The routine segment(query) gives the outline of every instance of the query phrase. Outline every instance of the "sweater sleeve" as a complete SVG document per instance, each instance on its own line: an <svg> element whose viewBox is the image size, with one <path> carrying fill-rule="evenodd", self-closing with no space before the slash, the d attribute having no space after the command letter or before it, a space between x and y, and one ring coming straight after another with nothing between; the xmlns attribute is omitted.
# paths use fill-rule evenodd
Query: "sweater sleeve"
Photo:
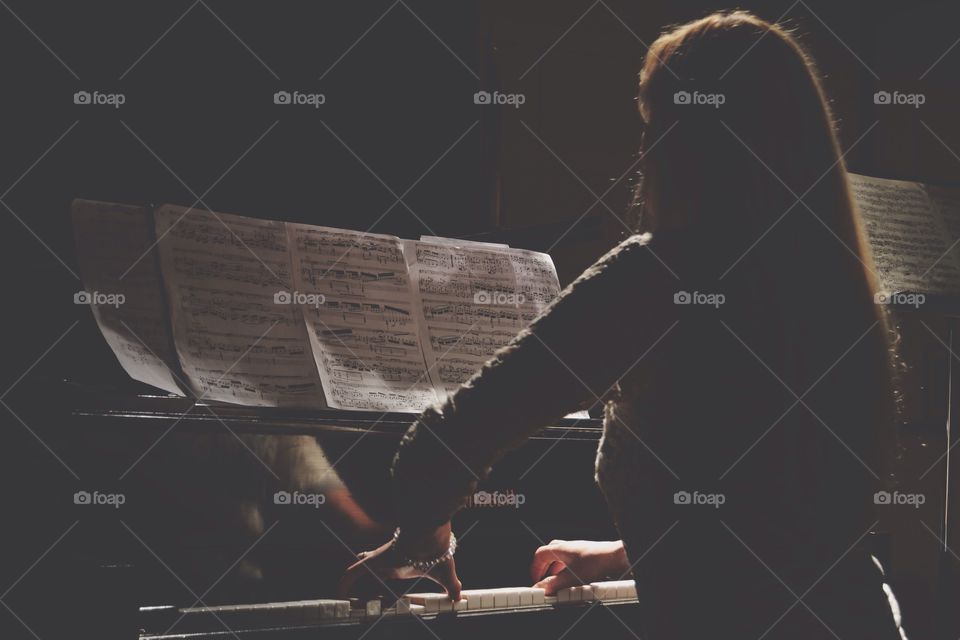
<svg viewBox="0 0 960 640"><path fill-rule="evenodd" d="M398 525L406 532L424 532L446 522L458 510L500 457L518 446L540 428L580 408L598 401L641 357L645 345L650 345L666 327L674 286L669 270L654 253L648 236L632 236L609 252L572 283L531 325L500 350L479 371L444 402L423 412L404 435L393 463L393 487Z"/></svg>

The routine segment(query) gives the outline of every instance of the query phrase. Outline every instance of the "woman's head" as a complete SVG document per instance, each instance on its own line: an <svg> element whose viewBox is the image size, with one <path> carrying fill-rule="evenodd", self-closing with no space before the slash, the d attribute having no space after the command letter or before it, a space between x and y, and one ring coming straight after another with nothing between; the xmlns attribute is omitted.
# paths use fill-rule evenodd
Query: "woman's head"
<svg viewBox="0 0 960 640"><path fill-rule="evenodd" d="M744 231L771 222L810 188L825 182L826 198L835 202L846 198L846 181L827 103L812 60L789 32L745 12L716 13L666 32L651 46L641 73L639 108L645 123L644 193L649 227L705 227Z"/></svg>
<svg viewBox="0 0 960 640"><path fill-rule="evenodd" d="M822 409L822 418L865 457L877 432L859 428L849 422L885 422L891 418L888 333L883 309L874 303L876 280L870 255L853 201L828 104L813 61L789 32L743 11L714 14L668 31L650 46L640 77L639 108L645 124L642 154L642 181L638 189L642 231L679 230L697 243L697 270L711 274L734 308L740 303L746 340L798 395L830 371L847 370L848 381L830 388ZM830 439L827 430L808 429L808 436Z"/></svg>

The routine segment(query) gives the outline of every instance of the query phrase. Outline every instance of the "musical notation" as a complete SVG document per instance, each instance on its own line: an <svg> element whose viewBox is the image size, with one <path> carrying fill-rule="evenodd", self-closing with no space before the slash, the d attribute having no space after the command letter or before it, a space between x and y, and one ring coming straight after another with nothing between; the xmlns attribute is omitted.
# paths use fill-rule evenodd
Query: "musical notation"
<svg viewBox="0 0 960 640"><path fill-rule="evenodd" d="M202 247L215 251L221 248L272 252L286 252L286 247L283 223L229 215L230 223L225 222L226 214L215 214L202 210L191 210L181 215L183 220L170 226L168 233L190 245Z"/></svg>
<svg viewBox="0 0 960 640"><path fill-rule="evenodd" d="M276 289L289 288L290 279L289 262L285 261L268 264L253 256L233 256L228 260L222 261L205 253L193 251L175 252L174 259L174 269L183 274L184 278L193 279L211 278Z"/></svg>
<svg viewBox="0 0 960 640"><path fill-rule="evenodd" d="M179 368L192 391L206 399L255 405L321 407L392 411L420 411L467 379L496 351L537 317L560 291L551 259L544 254L498 246L445 240L405 241L393 236L263 220L164 205L153 211L153 230L147 208L77 201L74 214L85 280L106 291L126 292L124 312L104 306L93 310L99 326L125 369L135 378L176 393L179 386L172 373ZM155 254L149 250L157 237Z"/></svg>
<svg viewBox="0 0 960 640"><path fill-rule="evenodd" d="M299 291L326 296L323 304L303 309L324 389L331 407L418 412L437 399L427 372L419 330L419 314L414 305L403 244L395 237L291 224L289 228L294 266L295 284Z"/></svg>
<svg viewBox="0 0 960 640"><path fill-rule="evenodd" d="M960 289L960 255L953 248L954 241L960 231L960 198L955 190L931 187L918 183L875 178L849 173L852 192L862 216L877 270L881 278L881 286L888 292L907 291L937 293L957 293Z"/></svg>
<svg viewBox="0 0 960 640"><path fill-rule="evenodd" d="M154 212L160 257L167 288L173 334L183 370L195 387L209 399L272 406L324 406L322 388L299 305L279 304L276 293L292 288L287 232L284 223L199 211L186 212L184 208L166 204ZM211 378L211 372L220 372L224 379Z"/></svg>
<svg viewBox="0 0 960 640"><path fill-rule="evenodd" d="M493 353L534 320L559 293L559 284L552 261L548 255L528 251L498 247L456 246L445 243L411 242L407 244L412 280L421 300L425 354L435 385L450 392L477 371Z"/></svg>

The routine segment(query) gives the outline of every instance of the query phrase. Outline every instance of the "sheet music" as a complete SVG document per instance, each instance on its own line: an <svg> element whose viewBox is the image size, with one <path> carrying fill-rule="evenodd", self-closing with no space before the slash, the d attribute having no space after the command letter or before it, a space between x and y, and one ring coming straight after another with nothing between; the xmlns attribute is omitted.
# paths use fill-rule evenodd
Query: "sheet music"
<svg viewBox="0 0 960 640"><path fill-rule="evenodd" d="M951 246L960 238L960 189L930 185L926 185L925 188L928 196L935 205L946 228ZM957 255L958 247L952 247L951 255Z"/></svg>
<svg viewBox="0 0 960 640"><path fill-rule="evenodd" d="M294 268L294 281L297 293L304 302L301 307L328 402L334 408L418 412L438 400L427 373L401 240L396 237L298 224L287 224Z"/></svg>
<svg viewBox="0 0 960 640"><path fill-rule="evenodd" d="M955 214L949 225L940 214L939 208L924 186L919 183L880 179L850 173L851 187L863 218L882 286L888 291L912 291L934 293L960 293L960 260L955 251L949 251L957 226ZM937 193L941 208L948 201Z"/></svg>
<svg viewBox="0 0 960 640"><path fill-rule="evenodd" d="M457 246L468 246L478 248L494 248L505 249L510 248L508 244L466 240L429 235L421 235L420 241L429 243L450 245Z"/></svg>
<svg viewBox="0 0 960 640"><path fill-rule="evenodd" d="M436 387L444 393L452 392L470 377L502 346L533 321L560 292L559 281L551 258L546 254L516 249L479 248L473 245L407 241L405 248L410 274L422 314L422 333L427 364Z"/></svg>
<svg viewBox="0 0 960 640"><path fill-rule="evenodd" d="M172 372L177 370L176 358L162 297L162 283L152 245L149 217L145 208L125 205L76 199L71 206L79 263L86 294L123 296L122 304L91 304L93 315L105 338L123 368L132 378L178 395L184 395Z"/></svg>
<svg viewBox="0 0 960 640"><path fill-rule="evenodd" d="M299 308L282 295L293 289L285 223L165 205L154 213L162 267L168 294L174 337L182 366L198 394L205 399L264 406L322 407L326 404Z"/></svg>

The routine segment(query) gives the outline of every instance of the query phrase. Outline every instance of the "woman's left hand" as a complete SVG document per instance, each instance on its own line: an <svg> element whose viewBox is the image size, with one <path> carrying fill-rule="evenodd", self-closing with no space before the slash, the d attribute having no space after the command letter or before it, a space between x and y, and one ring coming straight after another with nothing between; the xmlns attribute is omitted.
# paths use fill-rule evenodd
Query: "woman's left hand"
<svg viewBox="0 0 960 640"><path fill-rule="evenodd" d="M456 573L455 562L452 557L441 562L425 573L418 570L408 564L407 559L425 560L439 556L448 549L451 533L450 522L429 533L409 538L404 536L402 532L395 545L392 540L371 551L362 552L357 555L358 561L348 567L341 578L338 590L341 597L348 597L356 593L358 581L364 578L373 578L374 582L379 583L389 580L426 578L440 585L454 602L459 600L462 586ZM375 588L384 585L376 583Z"/></svg>

